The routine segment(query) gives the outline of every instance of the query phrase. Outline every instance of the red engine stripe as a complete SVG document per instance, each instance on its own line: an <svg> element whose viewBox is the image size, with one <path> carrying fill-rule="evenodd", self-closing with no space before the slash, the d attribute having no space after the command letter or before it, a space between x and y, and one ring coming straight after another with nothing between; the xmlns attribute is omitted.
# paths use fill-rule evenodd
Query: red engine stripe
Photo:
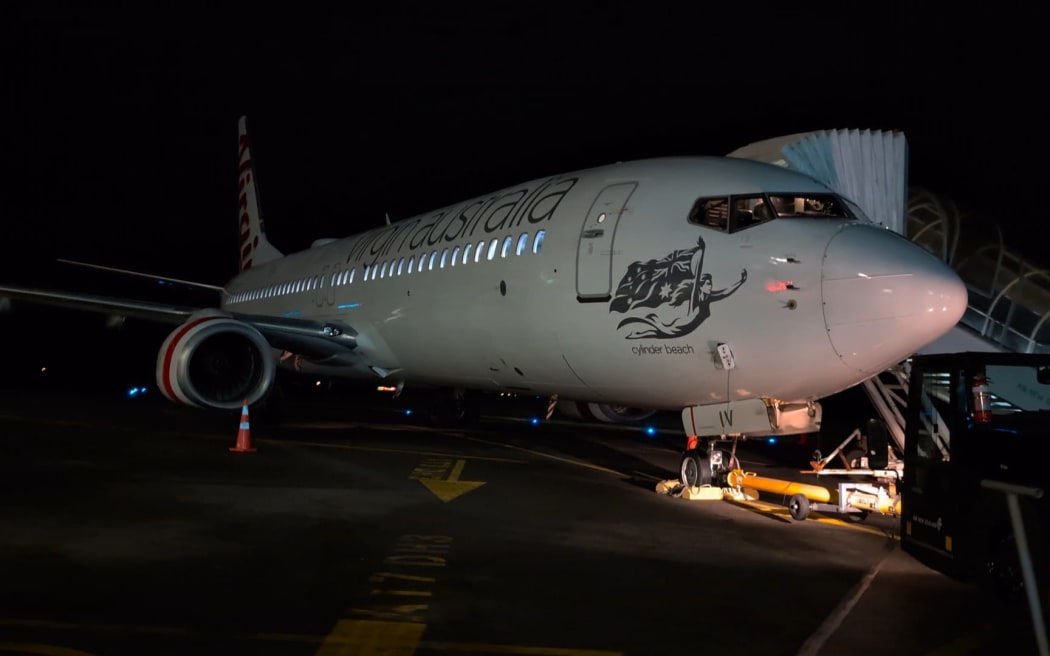
<svg viewBox="0 0 1050 656"><path fill-rule="evenodd" d="M174 352L182 338L191 330L202 323L213 320L218 319L223 317L204 317L188 323L184 325L172 339L165 353L163 369L164 375L163 382L167 396L173 400L181 400L175 393L170 380L170 367Z"/></svg>
<svg viewBox="0 0 1050 656"><path fill-rule="evenodd" d="M576 405L581 417L595 421L602 421L592 413L590 409L590 404L583 402L577 402Z"/></svg>

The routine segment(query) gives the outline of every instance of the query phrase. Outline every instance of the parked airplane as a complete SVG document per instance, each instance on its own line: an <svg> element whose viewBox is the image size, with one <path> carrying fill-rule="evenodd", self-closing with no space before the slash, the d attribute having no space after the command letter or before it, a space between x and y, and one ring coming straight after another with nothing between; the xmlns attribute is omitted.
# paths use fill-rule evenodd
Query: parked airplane
<svg viewBox="0 0 1050 656"><path fill-rule="evenodd" d="M198 285L219 293L215 308L180 308L142 301L0 285L0 296L166 322L175 326L159 349L156 372L159 389L174 403L229 410L265 399L272 389L277 368L392 385L540 395L568 410L604 421L620 421L662 410L681 411L687 436L798 434L819 429L821 398L849 387L895 364L952 328L966 309L967 289L950 267L899 235L870 221L856 204L811 177L771 164L729 157L674 157L625 162L538 179L341 239L321 239L305 251L284 256L268 241L260 215L245 118L239 122L239 273L222 286Z"/></svg>

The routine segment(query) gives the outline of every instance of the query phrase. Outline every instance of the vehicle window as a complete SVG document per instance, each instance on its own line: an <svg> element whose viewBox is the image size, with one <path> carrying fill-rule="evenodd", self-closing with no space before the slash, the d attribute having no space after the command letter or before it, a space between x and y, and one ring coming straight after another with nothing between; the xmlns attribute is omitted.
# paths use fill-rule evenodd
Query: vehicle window
<svg viewBox="0 0 1050 656"><path fill-rule="evenodd" d="M922 459L936 461L946 461L950 459L950 430L943 417L950 416L949 410L951 402L949 382L951 377L945 372L937 371L927 371L922 374L921 386L919 420L916 433L917 441L917 454Z"/></svg>

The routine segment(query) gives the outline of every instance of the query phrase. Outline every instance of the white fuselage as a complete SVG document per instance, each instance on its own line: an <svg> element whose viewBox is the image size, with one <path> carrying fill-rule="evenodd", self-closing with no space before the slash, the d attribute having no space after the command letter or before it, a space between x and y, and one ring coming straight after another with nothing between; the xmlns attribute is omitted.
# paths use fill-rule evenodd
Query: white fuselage
<svg viewBox="0 0 1050 656"><path fill-rule="evenodd" d="M731 233L689 221L690 210L699 197L768 192L827 194L828 188L806 176L771 165L727 158L669 158L624 163L537 180L251 267L228 283L222 309L232 313L283 316L338 322L357 332L357 347L335 364L299 363L304 371L395 382L558 395L562 398L666 409L760 397L792 401L815 399L842 390L903 359L956 324L966 304L966 291L949 267L901 237L862 219L778 218ZM727 369L716 353L718 344L729 344L736 363ZM710 274L713 297L701 294L700 274ZM735 287L746 270L746 281L722 299L717 292ZM544 231L540 252L534 252L538 231Z"/></svg>

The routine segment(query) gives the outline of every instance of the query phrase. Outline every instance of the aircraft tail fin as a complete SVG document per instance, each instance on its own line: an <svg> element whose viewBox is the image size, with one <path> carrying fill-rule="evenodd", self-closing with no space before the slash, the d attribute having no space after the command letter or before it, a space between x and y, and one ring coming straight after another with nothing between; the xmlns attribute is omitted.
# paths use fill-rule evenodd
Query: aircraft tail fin
<svg viewBox="0 0 1050 656"><path fill-rule="evenodd" d="M254 169L249 146L246 122L246 117L241 116L238 123L239 141L238 197L239 207L239 271L243 271L255 265L281 258L283 254L270 244L267 239L260 211L257 176Z"/></svg>

